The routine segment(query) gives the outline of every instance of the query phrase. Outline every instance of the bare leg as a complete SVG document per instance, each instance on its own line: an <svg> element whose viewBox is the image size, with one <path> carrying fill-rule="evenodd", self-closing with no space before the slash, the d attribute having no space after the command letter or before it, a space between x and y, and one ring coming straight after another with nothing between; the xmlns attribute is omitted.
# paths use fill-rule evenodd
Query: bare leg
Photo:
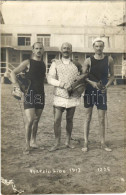
<svg viewBox="0 0 126 195"><path fill-rule="evenodd" d="M31 147L36 148L38 148L38 145L36 143L36 138L38 127L38 123L40 119L42 113L42 109L35 109L35 117L32 127L31 141Z"/></svg>
<svg viewBox="0 0 126 195"><path fill-rule="evenodd" d="M100 130L100 132L101 144L105 144L105 110L98 110L98 115Z"/></svg>
<svg viewBox="0 0 126 195"><path fill-rule="evenodd" d="M84 125L84 148L82 148L83 153L84 152L87 152L88 150L88 139L90 127L91 118L92 116L92 112L93 108L91 106L90 108L86 108L86 117Z"/></svg>
<svg viewBox="0 0 126 195"><path fill-rule="evenodd" d="M25 127L26 132L25 136L26 140L26 148L24 152L24 154L26 150L26 153L29 153L30 149L30 141L31 137L32 127L34 119L35 113L35 109L33 108L29 109L25 109L26 120Z"/></svg>
<svg viewBox="0 0 126 195"><path fill-rule="evenodd" d="M55 143L54 147L51 148L50 151L54 151L58 149L59 149L60 142L61 138L61 125L62 115L62 111L61 111L58 109L54 107L54 130L56 145Z"/></svg>
<svg viewBox="0 0 126 195"><path fill-rule="evenodd" d="M66 112L67 112L66 115L66 130L67 136L65 145L68 147L73 148L75 147L71 145L70 146L71 135L73 127L73 119L75 111L75 108L77 107L71 107L73 108L68 108Z"/></svg>
<svg viewBox="0 0 126 195"><path fill-rule="evenodd" d="M105 112L107 111L103 110L100 110L99 108L98 112L99 124L100 128L100 132L101 144L101 148L105 150L106 151L111 152L112 150L110 148L109 149L105 143Z"/></svg>

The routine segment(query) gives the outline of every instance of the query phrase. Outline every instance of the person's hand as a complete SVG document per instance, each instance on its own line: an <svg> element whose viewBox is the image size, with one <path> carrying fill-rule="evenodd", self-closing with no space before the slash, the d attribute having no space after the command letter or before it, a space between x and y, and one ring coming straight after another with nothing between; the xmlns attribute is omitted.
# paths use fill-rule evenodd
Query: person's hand
<svg viewBox="0 0 126 195"><path fill-rule="evenodd" d="M15 86L14 87L12 93L12 94L16 99L21 100L22 93L19 87Z"/></svg>
<svg viewBox="0 0 126 195"><path fill-rule="evenodd" d="M18 83L16 82L17 83L12 83L13 88L20 88Z"/></svg>
<svg viewBox="0 0 126 195"><path fill-rule="evenodd" d="M65 83L61 81L59 85L60 88L64 88L65 84Z"/></svg>
<svg viewBox="0 0 126 195"><path fill-rule="evenodd" d="M101 91L102 93L106 93L107 89L107 86L104 86Z"/></svg>
<svg viewBox="0 0 126 195"><path fill-rule="evenodd" d="M92 82L91 84L93 88L99 89L99 86L98 88L97 82Z"/></svg>
<svg viewBox="0 0 126 195"><path fill-rule="evenodd" d="M80 80L80 75L77 75L76 79L74 80L76 81Z"/></svg>

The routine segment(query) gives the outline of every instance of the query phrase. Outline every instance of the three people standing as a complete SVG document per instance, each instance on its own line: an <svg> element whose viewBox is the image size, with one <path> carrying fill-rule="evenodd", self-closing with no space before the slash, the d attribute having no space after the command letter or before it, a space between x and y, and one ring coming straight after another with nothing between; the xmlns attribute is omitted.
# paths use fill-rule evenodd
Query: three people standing
<svg viewBox="0 0 126 195"><path fill-rule="evenodd" d="M96 105L98 110L98 116L100 129L101 143L101 148L107 151L112 151L105 143L105 113L107 109L107 88L110 86L114 79L114 67L113 58L105 56L103 52L104 48L104 40L98 38L93 41L93 48L95 52L94 56L86 59L83 66L82 72L81 72L76 63L71 60L72 46L70 43L63 43L61 47L61 51L62 57L59 59L54 59L49 70L47 77L48 83L54 86L54 99L53 103L54 123L55 145L49 151L54 151L59 149L61 140L61 129L62 115L65 110L66 112L66 139L65 146L71 148L75 147L70 143L73 126L73 119L76 107L80 104L80 97L77 93L70 95L67 90L74 82L79 76L82 73L84 74L88 72L89 74L88 78L85 79L86 84L86 88L84 98L84 104L86 115L84 127L84 147L81 151L88 152L88 140L91 118L94 104ZM43 45L37 41L33 46L33 54L32 59L23 61L19 66L12 71L11 75L13 84L15 88L15 93L20 91L20 87L16 79L16 75L23 71L25 71L26 78L30 80L31 84L26 94L24 94L25 101L24 102L24 106L26 118L25 128L26 130L26 146L25 153L29 153L31 147L38 148L36 141L36 136L38 127L38 123L42 113L44 106L45 99L44 92L44 79L46 70L44 62L41 60L44 50ZM33 100L31 103L31 95ZM99 88L99 81L101 84ZM108 80L108 75L110 76Z"/></svg>

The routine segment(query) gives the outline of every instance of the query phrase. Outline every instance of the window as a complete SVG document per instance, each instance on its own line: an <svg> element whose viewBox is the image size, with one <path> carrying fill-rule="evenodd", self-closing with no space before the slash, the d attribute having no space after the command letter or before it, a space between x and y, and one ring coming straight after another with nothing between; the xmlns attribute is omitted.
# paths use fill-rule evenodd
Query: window
<svg viewBox="0 0 126 195"><path fill-rule="evenodd" d="M1 34L1 45L11 45L12 43L12 34Z"/></svg>
<svg viewBox="0 0 126 195"><path fill-rule="evenodd" d="M18 34L18 45L21 46L27 46L31 45L31 36L30 38L31 34Z"/></svg>
<svg viewBox="0 0 126 195"><path fill-rule="evenodd" d="M1 74L5 74L4 73L6 69L6 49L5 48L1 48L1 69L0 67Z"/></svg>
<svg viewBox="0 0 126 195"><path fill-rule="evenodd" d="M50 36L49 38L45 37L44 40L44 45L45 47L49 47L50 45Z"/></svg>
<svg viewBox="0 0 126 195"><path fill-rule="evenodd" d="M18 37L18 45L21 46L21 45L24 46L22 45L26 46L30 45L30 38L28 37Z"/></svg>
<svg viewBox="0 0 126 195"><path fill-rule="evenodd" d="M37 42L41 42L43 45L43 46L48 47L50 47L50 35L48 34L37 34Z"/></svg>
<svg viewBox="0 0 126 195"><path fill-rule="evenodd" d="M44 46L43 38L44 37L38 37L37 40L37 42L41 42Z"/></svg>

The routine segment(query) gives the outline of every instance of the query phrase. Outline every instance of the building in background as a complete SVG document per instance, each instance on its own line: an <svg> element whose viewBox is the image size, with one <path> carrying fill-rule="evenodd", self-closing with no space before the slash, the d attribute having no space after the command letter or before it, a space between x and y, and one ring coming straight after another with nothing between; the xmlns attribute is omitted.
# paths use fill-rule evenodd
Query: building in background
<svg viewBox="0 0 126 195"><path fill-rule="evenodd" d="M104 26L106 27L90 26L50 26L24 25L11 25L1 24L1 65L1 72L3 75L6 70L12 69L20 64L20 62L26 59L30 58L31 54L32 47L31 47L34 42L38 41L43 43L45 50L44 54L43 59L46 65L47 71L48 72L52 59L56 58L60 58L60 47L63 42L70 42L73 47L73 52L71 58L76 60L83 64L84 60L89 56L93 55L92 41L97 37L102 37L105 42L105 51L106 55L110 55L113 57L115 64L115 74L117 78L121 78L122 74L122 63L125 58L126 54L124 41L126 36L124 26Z"/></svg>
<svg viewBox="0 0 126 195"><path fill-rule="evenodd" d="M125 46L124 51L124 55L122 63L122 77L124 80L125 85L126 83L126 15L124 15L123 18L123 23L122 23L117 26L122 26L125 33L123 34L125 34L124 37L125 35L124 40L124 44Z"/></svg>

